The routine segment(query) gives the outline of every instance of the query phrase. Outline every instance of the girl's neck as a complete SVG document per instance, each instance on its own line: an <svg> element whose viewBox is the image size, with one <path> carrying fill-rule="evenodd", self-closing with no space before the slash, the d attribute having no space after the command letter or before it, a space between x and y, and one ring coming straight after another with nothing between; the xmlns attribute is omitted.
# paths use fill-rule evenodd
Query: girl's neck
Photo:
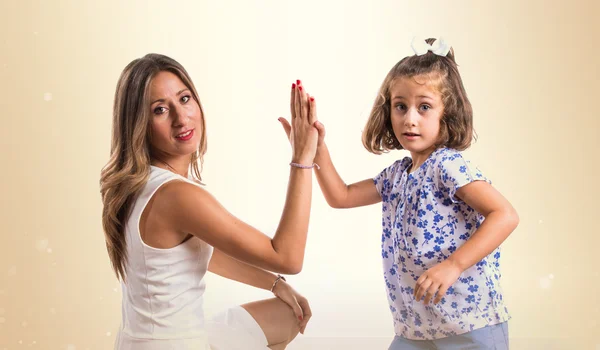
<svg viewBox="0 0 600 350"><path fill-rule="evenodd" d="M421 167L429 157L436 149L437 148L433 147L419 152L413 152L411 151L412 164L408 172L411 173L415 171Z"/></svg>

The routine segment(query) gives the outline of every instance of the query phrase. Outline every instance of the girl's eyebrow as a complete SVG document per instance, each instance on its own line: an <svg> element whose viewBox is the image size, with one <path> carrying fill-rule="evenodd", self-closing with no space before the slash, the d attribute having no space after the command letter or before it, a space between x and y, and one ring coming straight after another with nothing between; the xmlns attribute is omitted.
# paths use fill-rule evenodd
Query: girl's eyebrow
<svg viewBox="0 0 600 350"><path fill-rule="evenodd" d="M420 95L415 97L421 98L434 99L433 97L426 95ZM395 96L391 99L393 100L400 99L405 99L403 98L405 97L397 95L399 96Z"/></svg>

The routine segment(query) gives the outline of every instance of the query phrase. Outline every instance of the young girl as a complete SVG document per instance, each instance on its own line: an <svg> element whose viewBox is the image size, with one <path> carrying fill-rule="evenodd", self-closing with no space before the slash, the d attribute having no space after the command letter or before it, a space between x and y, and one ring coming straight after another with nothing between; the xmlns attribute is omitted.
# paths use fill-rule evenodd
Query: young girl
<svg viewBox="0 0 600 350"><path fill-rule="evenodd" d="M382 252L384 277L396 335L389 349L508 349L507 321L510 317L504 302L500 285L499 246L518 225L518 216L511 205L491 184L476 167L470 164L460 152L468 148L473 137L472 110L455 63L453 50L442 40L429 39L425 41L412 41L415 55L402 59L389 72L381 87L363 134L363 143L367 150L376 154L396 149L408 150L411 156L395 162L373 178L346 186L334 167L324 141L325 130L322 124L317 123L320 137L315 161L321 168L315 172L326 201L334 208L351 208L382 202ZM289 133L289 124L282 119L284 130Z"/></svg>
<svg viewBox="0 0 600 350"><path fill-rule="evenodd" d="M103 204L102 222L111 263L123 287L122 322L115 344L115 350L177 350L284 349L299 332L303 333L312 312L306 299L287 284L284 278L268 271L296 274L302 269L310 213L312 185L310 166L313 162L319 134L314 126L314 100L307 95L299 81L292 85L291 94L293 148L287 196L277 231L272 239L232 215L200 185L200 165L207 146L205 120L198 94L186 70L176 61L163 55L150 54L130 62L121 74L115 96L111 157L101 174L101 189ZM210 320L204 320L203 297L206 286L204 278L207 271L272 292L278 297L234 307Z"/></svg>

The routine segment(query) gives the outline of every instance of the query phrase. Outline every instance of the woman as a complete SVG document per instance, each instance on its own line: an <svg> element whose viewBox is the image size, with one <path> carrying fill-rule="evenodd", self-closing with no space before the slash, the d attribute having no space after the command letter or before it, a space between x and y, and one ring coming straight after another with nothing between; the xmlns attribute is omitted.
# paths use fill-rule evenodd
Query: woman
<svg viewBox="0 0 600 350"><path fill-rule="evenodd" d="M214 349L283 349L299 332L303 333L311 314L308 302L286 283L284 278L269 272L296 274L302 269L310 213L312 182L311 169L316 150L318 133L314 126L316 119L314 99L308 96L299 82L292 85L291 98L292 128L290 140L293 148L288 191L279 226L272 239L232 215L201 186L200 168L206 149L206 135L204 115L195 87L185 69L176 61L163 55L149 54L131 62L122 73L115 93L112 143L110 160L102 170L100 183L103 202L103 224L107 247L113 268L121 282L123 291L122 324L115 345L116 349ZM204 321L203 305L204 277L207 270L228 278L271 291L278 297L231 308L210 321Z"/></svg>

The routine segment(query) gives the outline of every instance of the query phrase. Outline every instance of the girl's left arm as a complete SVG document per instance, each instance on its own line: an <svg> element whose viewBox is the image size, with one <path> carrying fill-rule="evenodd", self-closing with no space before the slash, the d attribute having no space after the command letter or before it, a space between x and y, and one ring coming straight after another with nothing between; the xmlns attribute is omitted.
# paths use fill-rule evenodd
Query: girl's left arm
<svg viewBox="0 0 600 350"><path fill-rule="evenodd" d="M444 261L428 270L417 279L414 292L415 297L418 302L425 296L424 303L428 304L435 295L434 304L439 303L449 288L459 277L461 273L483 259L498 247L512 233L519 223L519 217L512 205L491 185L485 181L474 181L459 188L454 195L463 201L485 217L484 221L467 241Z"/></svg>
<svg viewBox="0 0 600 350"><path fill-rule="evenodd" d="M448 259L463 271L474 265L495 250L515 229L520 221L517 212L506 198L491 185L484 181L475 181L460 188L456 192L456 196L485 217L485 219L481 225L466 242L451 255Z"/></svg>

